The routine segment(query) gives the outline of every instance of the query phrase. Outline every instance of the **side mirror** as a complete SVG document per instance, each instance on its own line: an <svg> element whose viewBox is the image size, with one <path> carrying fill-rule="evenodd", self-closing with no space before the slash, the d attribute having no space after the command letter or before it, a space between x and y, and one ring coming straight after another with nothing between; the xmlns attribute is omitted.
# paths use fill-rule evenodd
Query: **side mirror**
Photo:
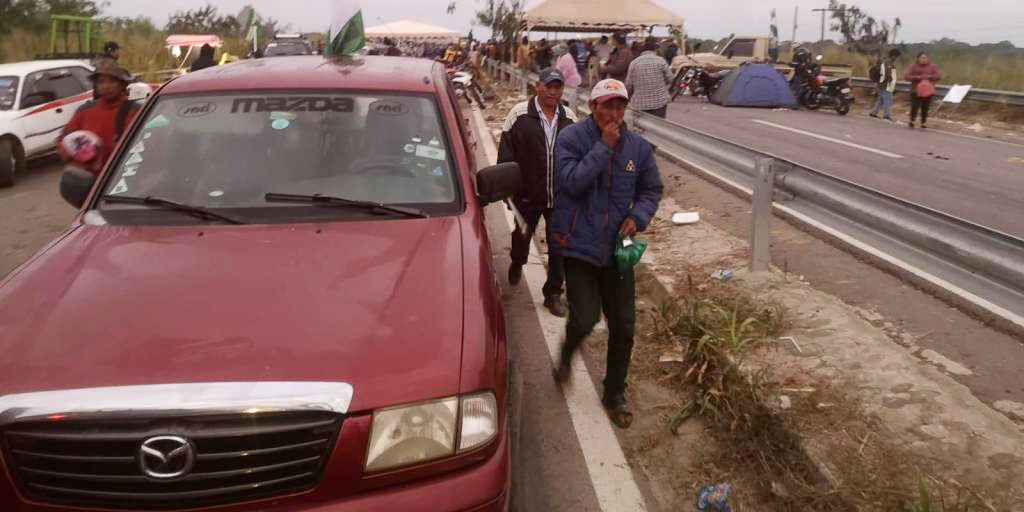
<svg viewBox="0 0 1024 512"><path fill-rule="evenodd" d="M81 208L96 180L96 176L83 169L71 165L65 167L60 184L60 191L61 195L68 203L77 208Z"/></svg>
<svg viewBox="0 0 1024 512"><path fill-rule="evenodd" d="M729 50L726 54L727 59L732 59L734 56L734 54L732 50Z"/></svg>
<svg viewBox="0 0 1024 512"><path fill-rule="evenodd" d="M518 163L512 162L506 162L482 169L476 174L477 188L477 198L485 205L502 200L520 191L523 185L523 178Z"/></svg>

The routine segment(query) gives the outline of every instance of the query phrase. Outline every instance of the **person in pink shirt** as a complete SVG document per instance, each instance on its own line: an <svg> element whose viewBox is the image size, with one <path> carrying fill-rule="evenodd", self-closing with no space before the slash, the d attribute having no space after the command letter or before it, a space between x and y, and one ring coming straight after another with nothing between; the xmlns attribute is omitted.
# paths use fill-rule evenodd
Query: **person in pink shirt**
<svg viewBox="0 0 1024 512"><path fill-rule="evenodd" d="M564 43L558 45L554 48L554 52L557 58L556 68L562 73L565 78L565 85L569 87L578 87L582 82L582 78L578 71L577 64L573 56L569 53L568 48Z"/></svg>
<svg viewBox="0 0 1024 512"><path fill-rule="evenodd" d="M942 76L938 66L931 62L929 57L924 51L917 55L916 61L905 71L905 80L911 82L911 109L909 127L915 128L915 119L920 111L920 127L925 130L929 112L930 104L935 91L935 83L941 80Z"/></svg>

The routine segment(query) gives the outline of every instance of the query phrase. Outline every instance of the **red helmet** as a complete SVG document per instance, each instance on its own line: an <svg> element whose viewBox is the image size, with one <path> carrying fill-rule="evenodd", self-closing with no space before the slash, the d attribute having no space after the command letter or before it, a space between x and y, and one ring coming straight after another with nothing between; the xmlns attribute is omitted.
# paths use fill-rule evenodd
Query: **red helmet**
<svg viewBox="0 0 1024 512"><path fill-rule="evenodd" d="M101 141L99 137L94 132L83 130L78 130L67 135L62 139L61 143L66 151L74 161L81 163L87 163L95 159L99 152Z"/></svg>

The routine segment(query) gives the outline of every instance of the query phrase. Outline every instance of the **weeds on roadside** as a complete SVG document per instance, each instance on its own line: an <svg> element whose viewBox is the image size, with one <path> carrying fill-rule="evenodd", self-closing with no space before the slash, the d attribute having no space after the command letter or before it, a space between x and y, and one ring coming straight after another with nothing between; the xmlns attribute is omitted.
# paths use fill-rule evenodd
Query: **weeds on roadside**
<svg viewBox="0 0 1024 512"><path fill-rule="evenodd" d="M732 283L716 283L705 286L694 286L691 279L688 292L661 306L654 314L655 336L681 348L683 363L675 378L684 391L692 396L668 422L673 433L689 418L700 415L712 427L721 449L717 459L754 476L754 480L766 488L786 489L787 497L779 498L785 510L813 510L817 512L845 512L854 510L846 499L833 492L828 481L804 452L800 437L786 427L785 420L766 407L767 375L761 372L748 376L741 370L744 357L749 351L768 340L775 339L788 328L785 312L779 305L751 296Z"/></svg>
<svg viewBox="0 0 1024 512"><path fill-rule="evenodd" d="M978 501L975 495L961 487L957 488L955 497L947 502L945 494L941 492L934 492L930 489L927 478L923 477L919 478L917 497L901 496L898 500L893 512L966 512L986 510Z"/></svg>
<svg viewBox="0 0 1024 512"><path fill-rule="evenodd" d="M781 308L776 305L759 302L739 292L737 288L726 285L701 291L691 284L691 292L661 306L655 314L656 335L669 339L682 349L683 366L679 373L682 386L693 389L693 397L670 419L670 427L674 432L691 416L700 415L735 430L744 422L749 422L750 418L738 404L762 401L760 386L743 376L738 368L745 353L759 343L775 337L784 330L785 322Z"/></svg>

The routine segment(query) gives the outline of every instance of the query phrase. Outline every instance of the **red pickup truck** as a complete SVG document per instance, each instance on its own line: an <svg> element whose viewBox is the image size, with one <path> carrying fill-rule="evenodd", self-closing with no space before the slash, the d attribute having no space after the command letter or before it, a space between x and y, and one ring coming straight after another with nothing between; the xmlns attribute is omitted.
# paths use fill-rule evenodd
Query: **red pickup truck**
<svg viewBox="0 0 1024 512"><path fill-rule="evenodd" d="M483 207L516 191L522 180L514 163L475 170L472 140L443 67L427 60L381 57L328 59L306 56L242 61L185 75L166 84L148 102L98 178L72 168L64 172L60 193L81 210L70 228L0 282L0 511L108 510L337 511L496 511L508 508L510 472L507 395L508 355L500 297L484 223Z"/></svg>

